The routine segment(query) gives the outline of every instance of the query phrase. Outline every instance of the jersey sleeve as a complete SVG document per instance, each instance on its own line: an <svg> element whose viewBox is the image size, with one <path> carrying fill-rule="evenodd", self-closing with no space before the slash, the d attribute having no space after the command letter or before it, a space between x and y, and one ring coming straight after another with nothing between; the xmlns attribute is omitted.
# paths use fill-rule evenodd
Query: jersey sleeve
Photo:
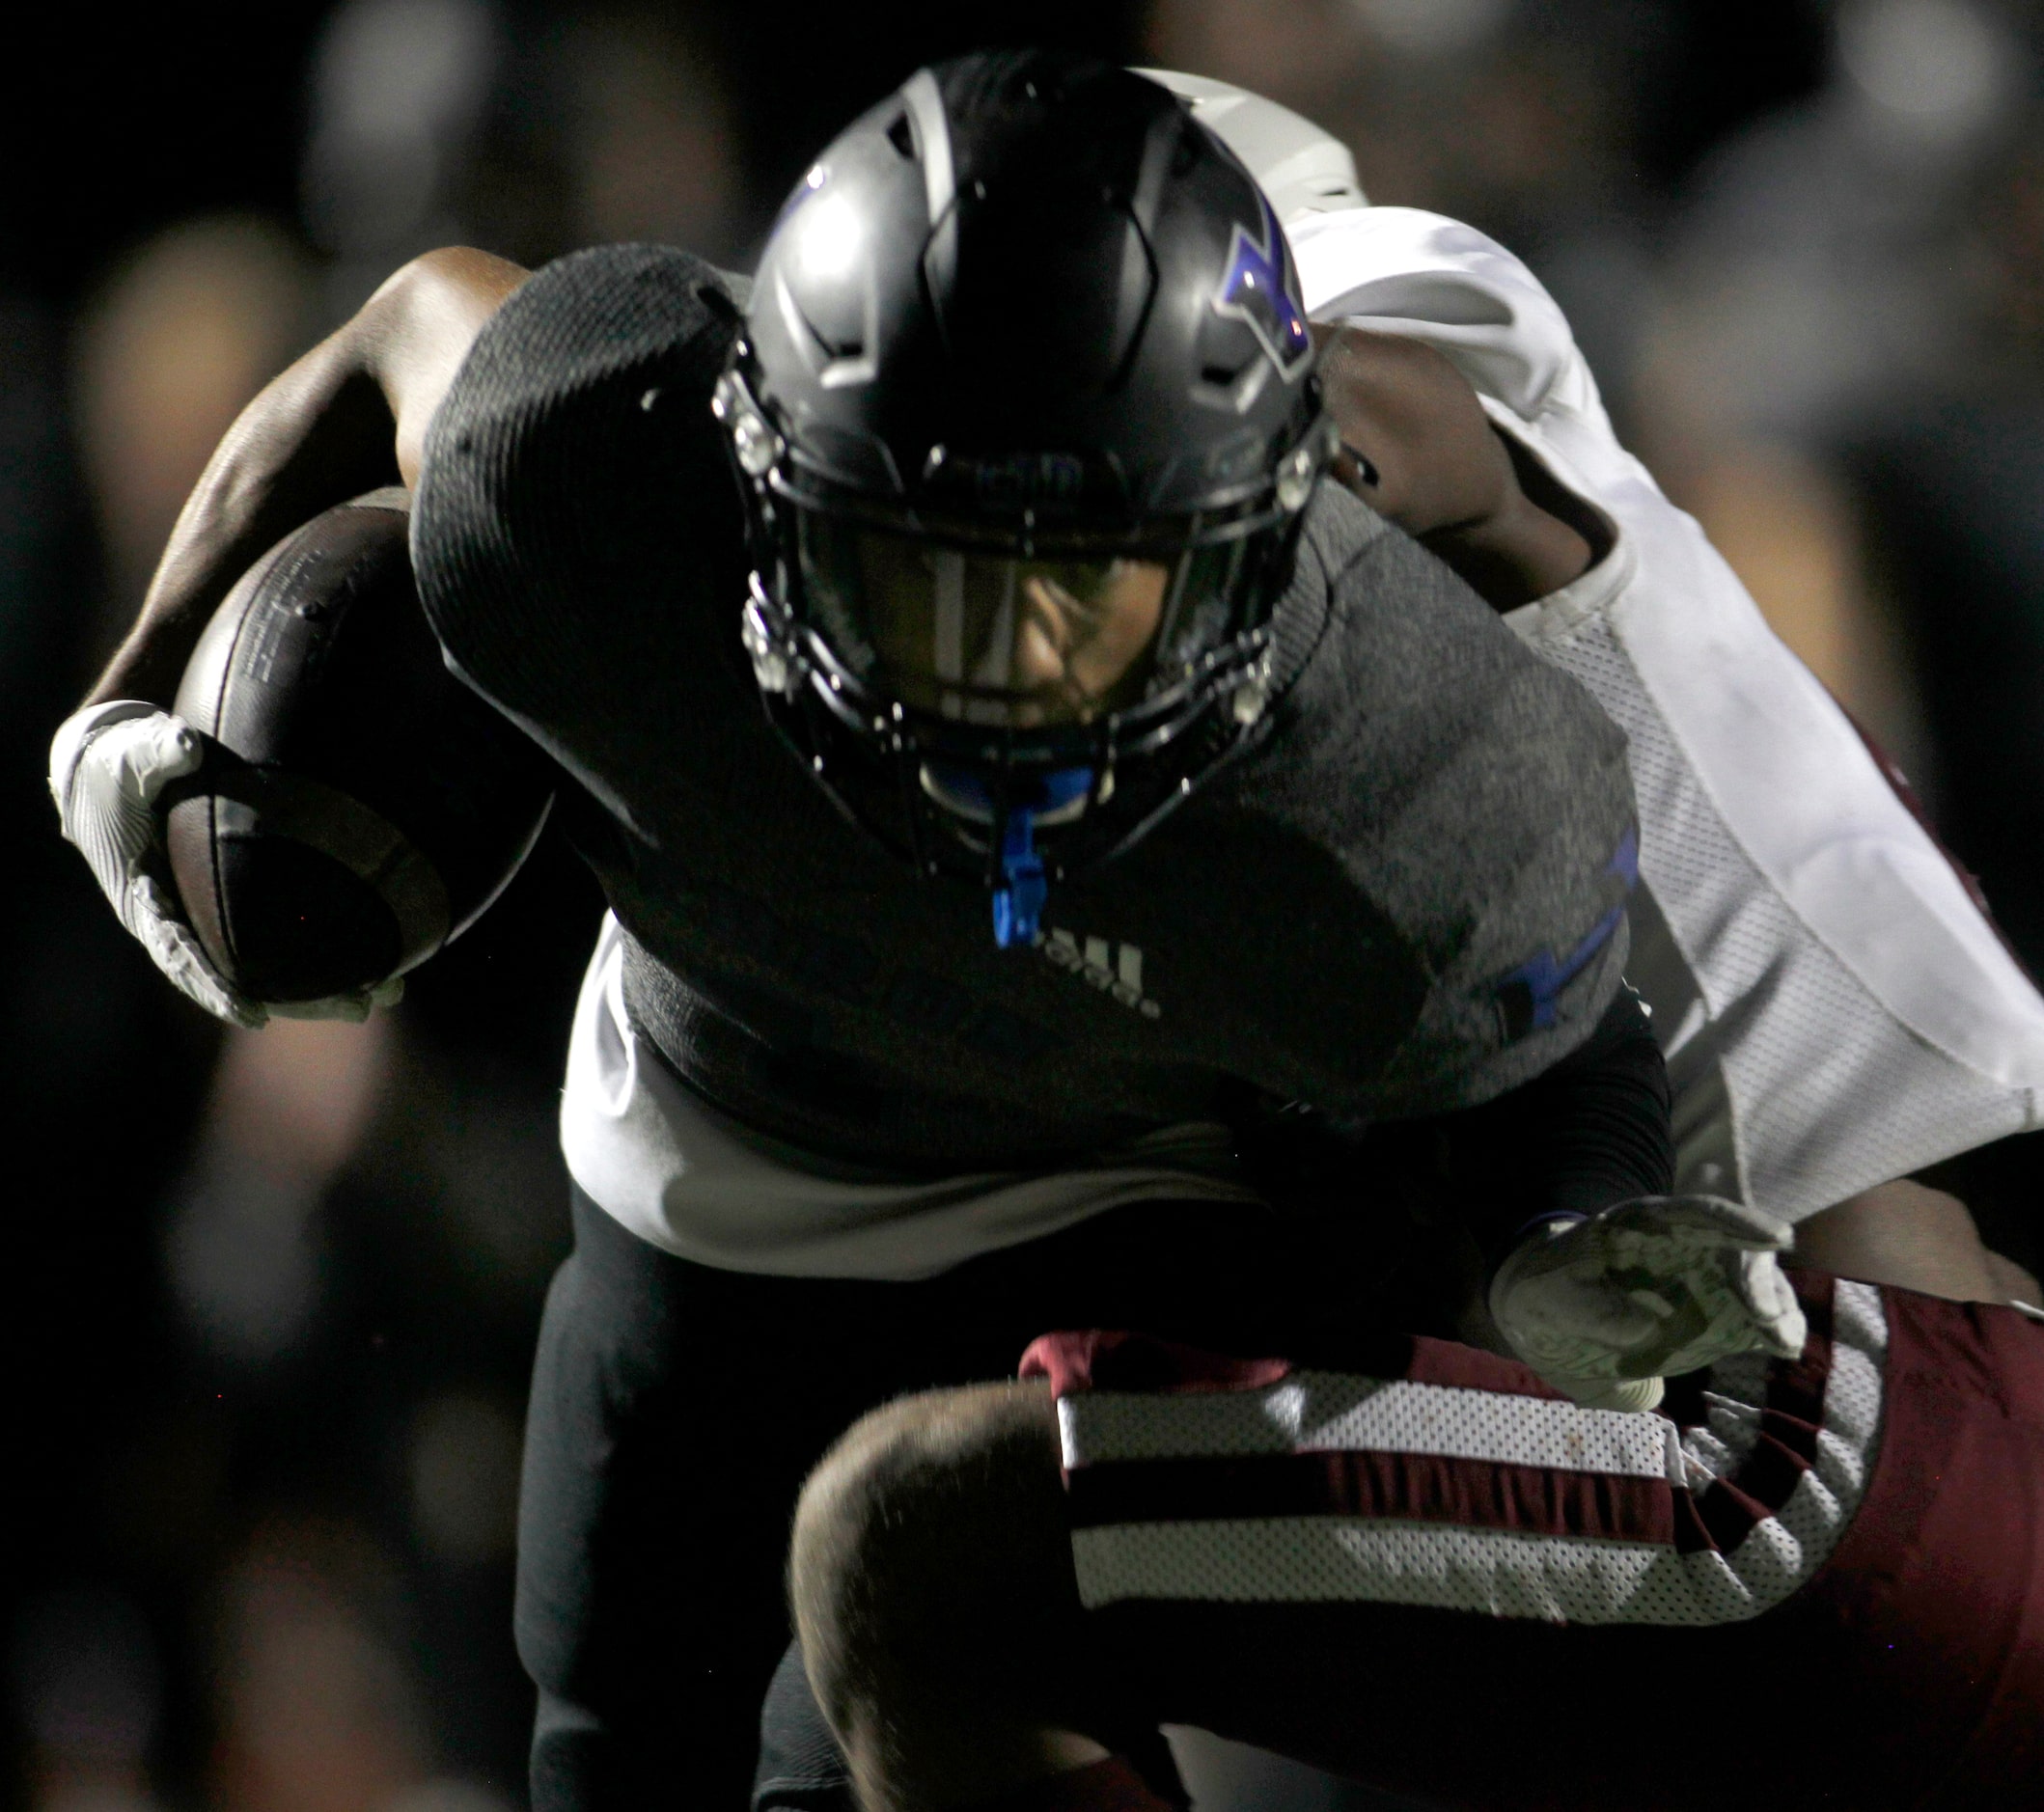
<svg viewBox="0 0 2044 1812"><path fill-rule="evenodd" d="M1427 983L1416 1014L1370 1086L1367 1117L1412 1117L1477 1105L1533 1079L1588 1037L1617 990L1628 947L1625 903L1636 873L1638 839L1623 734L1578 683L1530 652L1466 585L1403 534L1383 527L1358 501L1337 492L1312 516L1306 556L1329 565L1330 627L1298 687L1287 743L1321 797L1297 805L1417 959ZM1343 548L1341 525L1366 516L1379 531ZM1340 738L1339 749L1316 746L1314 725ZM1356 1002L1359 1016L1382 1007Z"/></svg>
<svg viewBox="0 0 2044 1812"><path fill-rule="evenodd" d="M1591 418L1611 432L1596 386L1561 308L1523 262L1483 233L1447 217L1406 207L1371 206L1312 216L1290 230L1309 316L1321 322L1337 321L1419 340L1433 345L1460 369L1477 391L1528 421L1559 406Z"/></svg>
<svg viewBox="0 0 2044 1812"><path fill-rule="evenodd" d="M739 316L732 281L696 258L665 248L617 245L570 255L538 271L480 334L430 427L413 514L413 555L426 612L455 671L527 729L616 813L622 814L621 776L634 759L630 733L642 714L618 708L621 675L644 698L680 697L689 641L677 627L717 608L733 617L744 584L742 515L721 438L707 406Z"/></svg>

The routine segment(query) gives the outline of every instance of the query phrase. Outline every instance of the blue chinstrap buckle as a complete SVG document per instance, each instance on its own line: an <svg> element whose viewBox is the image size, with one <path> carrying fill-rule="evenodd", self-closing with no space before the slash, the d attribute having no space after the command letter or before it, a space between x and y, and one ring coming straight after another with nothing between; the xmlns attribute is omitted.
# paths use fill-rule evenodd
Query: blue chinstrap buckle
<svg viewBox="0 0 2044 1812"><path fill-rule="evenodd" d="M1046 867L1035 840L1037 821L1047 814L1062 812L1085 799L1093 787L1095 776L1090 765L1054 770L1031 781L1020 799L1011 792L999 822L991 901L994 937L999 948L1035 944L1049 888ZM984 778L974 771L946 765L940 772L945 792L983 810L991 826L1001 811L1000 802Z"/></svg>
<svg viewBox="0 0 2044 1812"><path fill-rule="evenodd" d="M1004 830L999 857L1001 878L992 894L993 928L996 945L1005 949L1016 943L1034 944L1048 889L1044 865L1034 842L1034 811L1023 808L1011 810Z"/></svg>

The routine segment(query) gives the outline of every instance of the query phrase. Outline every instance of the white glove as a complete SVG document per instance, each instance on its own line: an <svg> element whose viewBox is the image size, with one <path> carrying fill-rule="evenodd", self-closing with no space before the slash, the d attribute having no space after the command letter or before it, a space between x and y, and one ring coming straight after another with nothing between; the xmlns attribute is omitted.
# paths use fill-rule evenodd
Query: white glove
<svg viewBox="0 0 2044 1812"><path fill-rule="evenodd" d="M163 832L155 802L166 783L196 771L203 756L199 738L183 721L143 700L114 700L81 710L59 727L50 751L49 785L59 812L62 835L82 853L121 920L179 990L214 1017L250 1030L273 1017L364 1020L373 1004L389 1004L402 993L402 980L396 977L373 989L320 1001L267 1004L248 1000L217 973L180 912L172 892L152 871L163 865Z"/></svg>
<svg viewBox="0 0 2044 1812"><path fill-rule="evenodd" d="M1659 1403L1661 1377L1699 1369L1733 1353L1758 1349L1788 1359L1800 1355L1807 1337L1807 1321L1778 1260L1793 1242L1790 1226L1765 1212L1722 1198L1695 1195L1625 1201L1579 1223L1548 1222L1510 1252L1492 1281L1488 1299L1493 1318L1510 1345L1545 1381L1590 1407L1643 1411Z"/></svg>

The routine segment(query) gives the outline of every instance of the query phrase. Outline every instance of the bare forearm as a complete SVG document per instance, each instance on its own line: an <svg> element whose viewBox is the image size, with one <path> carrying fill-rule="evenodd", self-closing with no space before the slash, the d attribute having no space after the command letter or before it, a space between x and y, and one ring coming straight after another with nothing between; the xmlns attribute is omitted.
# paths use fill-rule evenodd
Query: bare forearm
<svg viewBox="0 0 2044 1812"><path fill-rule="evenodd" d="M459 249L428 255L394 277L352 320L275 379L245 408L209 461L177 522L132 630L86 701L133 697L168 706L203 625L240 573L284 534L335 503L385 483L416 480L428 424L480 327L526 275L519 267L480 253Z"/></svg>
<svg viewBox="0 0 2044 1812"><path fill-rule="evenodd" d="M1592 563L1593 550L1586 535L1533 503L1515 489L1495 514L1472 523L1452 525L1418 535L1418 538L1496 609L1508 610L1553 593L1581 576Z"/></svg>
<svg viewBox="0 0 2044 1812"><path fill-rule="evenodd" d="M1439 352L1416 342L1360 329L1320 329L1324 346L1321 370L1327 399L1345 445L1335 473L1376 509L1416 537L1498 610L1512 608L1561 589L1588 569L1597 551L1578 527L1540 507L1522 489L1512 454L1494 428L1470 385Z"/></svg>
<svg viewBox="0 0 2044 1812"><path fill-rule="evenodd" d="M193 645L211 613L241 572L282 535L331 504L397 479L391 416L377 384L330 340L287 371L251 402L216 450L178 519L134 625L87 700L137 697L168 707Z"/></svg>

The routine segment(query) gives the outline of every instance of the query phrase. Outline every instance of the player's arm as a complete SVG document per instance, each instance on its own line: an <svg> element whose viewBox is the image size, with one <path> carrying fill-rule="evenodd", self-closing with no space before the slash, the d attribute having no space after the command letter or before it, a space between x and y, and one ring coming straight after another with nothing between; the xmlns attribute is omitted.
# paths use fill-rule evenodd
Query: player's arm
<svg viewBox="0 0 2044 1812"><path fill-rule="evenodd" d="M215 608L243 572L282 535L337 503L398 479L414 485L429 422L481 328L527 273L479 251L452 250L427 255L394 275L350 321L273 381L241 414L214 453L178 520L136 623L84 706L59 727L50 751L50 784L63 835L83 854L120 919L175 985L214 1016L248 1027L262 1024L269 1008L237 994L209 962L163 876L163 788L199 768L203 750L192 728L169 711L194 645ZM291 1007L293 1014L361 1017L375 1001L395 998L393 986Z"/></svg>
<svg viewBox="0 0 2044 1812"><path fill-rule="evenodd" d="M1530 496L1526 485L1545 475L1523 474L1506 442L1492 426L1471 385L1441 352L1417 341L1354 327L1316 328L1321 343L1320 371L1329 407L1344 443L1335 473L1367 503L1424 545L1495 607L1504 611L1547 595L1578 578L1609 546L1609 534L1593 512L1548 482L1541 503Z"/></svg>
<svg viewBox="0 0 2044 1812"><path fill-rule="evenodd" d="M1693 1370L1749 1346L1793 1358L1808 1332L1778 1260L1790 1243L1784 1222L1735 1201L1674 1194L1675 1161L1669 1088L1662 1057L1638 997L1622 988L1583 1045L1542 1074L1484 1105L1432 1122L1436 1152L1482 1259L1483 1300L1465 1310L1464 1335L1513 1354L1586 1406L1618 1410L1650 1410L1661 1400L1663 1375Z"/></svg>
<svg viewBox="0 0 2044 1812"><path fill-rule="evenodd" d="M168 707L196 641L215 607L244 570L282 535L332 505L399 478L409 487L418 478L428 426L481 328L528 274L519 266L477 250L454 248L424 255L392 276L351 319L277 377L244 409L213 453L176 524L133 627L86 702L134 699Z"/></svg>

